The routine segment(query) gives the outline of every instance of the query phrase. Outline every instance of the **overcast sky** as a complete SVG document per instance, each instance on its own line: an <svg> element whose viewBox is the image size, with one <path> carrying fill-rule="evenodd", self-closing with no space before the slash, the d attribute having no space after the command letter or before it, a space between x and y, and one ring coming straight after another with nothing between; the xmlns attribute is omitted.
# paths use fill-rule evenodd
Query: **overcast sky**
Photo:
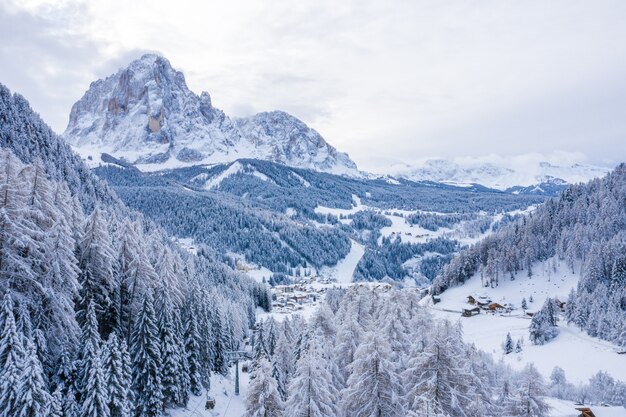
<svg viewBox="0 0 626 417"><path fill-rule="evenodd" d="M412 164L432 156L459 160L484 159L531 153L558 163L583 162L609 166L626 159L626 0L453 1L287 0L258 1L62 0L1 0L0 5L0 82L25 96L56 132L64 131L72 104L80 98L91 81L109 75L147 51L160 53L185 74L189 86L194 92L209 91L215 106L236 117L274 109L286 110L315 128L334 146L349 153L361 168L372 170L400 161Z"/></svg>

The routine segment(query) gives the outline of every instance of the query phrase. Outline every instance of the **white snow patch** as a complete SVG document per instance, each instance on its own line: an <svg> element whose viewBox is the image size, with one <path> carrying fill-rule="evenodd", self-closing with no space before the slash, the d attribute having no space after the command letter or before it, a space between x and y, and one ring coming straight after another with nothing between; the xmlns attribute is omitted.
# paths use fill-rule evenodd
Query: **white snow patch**
<svg viewBox="0 0 626 417"><path fill-rule="evenodd" d="M291 172L291 175L299 181L304 187L308 188L311 186L310 182L309 182L301 176L295 173L296 172Z"/></svg>
<svg viewBox="0 0 626 417"><path fill-rule="evenodd" d="M242 164L238 162L234 162L234 163L230 165L227 169L222 172L214 177L210 179L205 183L204 188L209 190L213 189L218 188L222 181L231 176L241 172L245 169Z"/></svg>
<svg viewBox="0 0 626 417"><path fill-rule="evenodd" d="M323 267L320 272L320 276L333 280L339 283L346 284L351 282L356 268L365 251L364 246L353 240L351 240L351 248L348 254L333 267Z"/></svg>
<svg viewBox="0 0 626 417"><path fill-rule="evenodd" d="M249 374L241 372L241 363L240 366L240 395L236 396L234 393L234 367L231 367L229 375L225 377L220 375L211 375L211 388L208 395L215 400L215 409L206 411L205 406L207 398L206 394L198 396L191 395L189 403L186 408L173 409L167 410L171 417L241 417L245 415L246 406L245 401L248 389L249 381Z"/></svg>

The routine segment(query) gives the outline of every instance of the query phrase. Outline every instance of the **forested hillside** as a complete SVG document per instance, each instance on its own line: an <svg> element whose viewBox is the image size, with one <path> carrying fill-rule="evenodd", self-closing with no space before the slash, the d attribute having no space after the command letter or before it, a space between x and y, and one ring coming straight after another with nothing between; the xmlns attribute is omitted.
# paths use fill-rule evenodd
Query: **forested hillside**
<svg viewBox="0 0 626 417"><path fill-rule="evenodd" d="M326 301L307 322L297 315L280 323L269 317L258 326L254 334L252 372L247 399L247 416L333 416L352 417L373 416L396 417L446 416L455 417L486 417L549 416L550 408L545 397L549 395L570 400L588 400L621 405L625 400L626 385L599 371L587 384L576 387L567 382L562 369L556 368L550 380L546 381L531 363L518 373L471 345L464 343L462 325L434 319L426 307L420 306L418 293L411 291L391 291L371 290L364 286L353 286L346 290L330 290L326 297Z"/></svg>
<svg viewBox="0 0 626 417"><path fill-rule="evenodd" d="M3 295L0 321L0 416L126 416L130 415L159 416L166 406L186 405L190 392L199 393L208 386L210 373L227 371L226 352L241 345L255 319L256 306L269 307L269 296L265 288L216 261L209 252L201 250L197 256L184 252L158 227L125 207L105 183L93 176L71 151L32 111L25 100L0 86L1 151L0 157L0 291Z"/></svg>
<svg viewBox="0 0 626 417"><path fill-rule="evenodd" d="M473 222L481 234L491 226L492 220L489 216L480 217L477 212L491 214L524 208L544 200L540 197L519 196L482 188L463 188L431 183L416 183L405 181L395 184L380 179L372 180L350 178L295 168L260 160L240 160L233 163L209 167L199 166L152 173L143 173L112 158L109 164L95 169L96 174L110 183L127 205L143 213L166 229L171 234L205 244L219 252L243 255L247 261L266 267L277 273L288 273L297 268L332 266L345 257L350 249L349 237L367 246L367 251L353 279L360 280L403 279L408 275L402 264L411 258L428 252L438 254L423 263L421 269L427 279L431 279L459 248L457 242L450 239L436 239L429 243L412 244L393 239L378 240L380 229L387 225L388 219L365 208L350 215L350 222L341 222L338 216L319 213L316 209L320 206L351 209L356 198L379 212L388 208L456 213L445 216L424 214L407 218L407 222L437 230L431 223L437 221L446 226Z"/></svg>
<svg viewBox="0 0 626 417"><path fill-rule="evenodd" d="M456 256L435 281L434 288L437 293L443 291L448 287L461 284L476 273L484 275L487 285L496 286L502 280L512 279L516 272L525 270L529 276L533 276L533 266L538 262L551 260L554 264L564 262L574 274L580 274L577 290L568 297L566 314L568 320L575 323L590 334L612 341L621 346L626 346L626 165L622 164L604 178L594 180L586 184L571 186L558 198L550 200L533 212L484 239Z"/></svg>

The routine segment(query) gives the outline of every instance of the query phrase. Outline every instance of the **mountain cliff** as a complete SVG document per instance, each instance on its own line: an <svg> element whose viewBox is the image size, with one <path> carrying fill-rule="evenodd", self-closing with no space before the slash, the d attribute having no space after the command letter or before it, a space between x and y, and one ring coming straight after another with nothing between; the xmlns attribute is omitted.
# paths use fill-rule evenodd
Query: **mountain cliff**
<svg viewBox="0 0 626 417"><path fill-rule="evenodd" d="M93 165L100 164L102 154L107 154L150 171L186 166L227 162L242 158L264 159L297 167L344 174L357 174L356 166L347 155L339 152L325 141L318 133L296 118L283 112L263 113L234 121L214 106L207 91L197 95L188 88L183 74L173 68L167 59L153 54L146 54L107 78L93 82L85 94L72 108L68 126L63 136L79 153Z"/></svg>

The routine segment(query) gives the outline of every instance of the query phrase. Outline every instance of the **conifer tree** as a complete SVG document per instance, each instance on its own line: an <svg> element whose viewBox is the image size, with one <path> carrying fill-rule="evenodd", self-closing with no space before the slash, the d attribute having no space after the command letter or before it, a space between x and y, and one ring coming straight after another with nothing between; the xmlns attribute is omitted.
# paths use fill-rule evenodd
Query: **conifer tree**
<svg viewBox="0 0 626 417"><path fill-rule="evenodd" d="M131 413L130 401L131 371L131 366L125 342L117 337L116 333L111 333L106 343L106 349L103 349L102 356L102 362L104 371L107 378L108 394L108 406L111 417L130 417Z"/></svg>
<svg viewBox="0 0 626 417"><path fill-rule="evenodd" d="M135 415L141 417L159 417L163 408L163 390L161 378L162 364L161 360L158 334L152 296L149 291L145 297L141 311L135 325L132 337L131 352L133 367L133 388L135 395Z"/></svg>
<svg viewBox="0 0 626 417"><path fill-rule="evenodd" d="M295 363L292 350L286 337L284 332L280 332L276 346L276 350L273 358L272 359L272 374L277 381L279 393L280 393L283 400L287 399L288 386L295 370Z"/></svg>
<svg viewBox="0 0 626 417"><path fill-rule="evenodd" d="M164 404L169 405L177 404L181 398L178 376L181 372L180 366L181 362L179 349L181 344L177 336L173 314L173 308L169 293L164 286L161 286L158 293L157 305L159 313L158 318L158 326L160 346L161 364L162 368L161 377L161 382L163 389Z"/></svg>
<svg viewBox="0 0 626 417"><path fill-rule="evenodd" d="M175 402L180 406L187 406L189 399L189 393L191 389L191 385L189 365L185 344L185 340L184 331L181 324L179 314L174 314L174 324L176 335L177 345L176 350L178 354L179 363L178 365L179 371L176 377L176 384L178 387L178 395Z"/></svg>
<svg viewBox="0 0 626 417"><path fill-rule="evenodd" d="M63 409L63 395L60 389L57 388L52 395L47 417L65 417Z"/></svg>
<svg viewBox="0 0 626 417"><path fill-rule="evenodd" d="M80 341L80 350L78 372L76 384L78 388L78 392L82 395L84 394L84 387L86 387L88 378L89 368L86 364L86 361L93 362L99 351L101 340L99 335L94 302L90 302L87 307L85 321L82 327L82 333Z"/></svg>
<svg viewBox="0 0 626 417"><path fill-rule="evenodd" d="M200 348L199 343L200 337L198 333L196 316L191 305L187 307L187 324L184 337L185 341L185 350L187 357L189 379L191 392L195 395L200 395L202 387L200 356Z"/></svg>
<svg viewBox="0 0 626 417"><path fill-rule="evenodd" d="M347 382L347 387L343 392L343 411L346 417L374 416L405 417L404 407L401 400L403 391L394 365L389 360L391 349L388 343L379 333L369 332L364 337L363 341L357 349L353 363L349 365L350 376Z"/></svg>
<svg viewBox="0 0 626 417"><path fill-rule="evenodd" d="M506 412L510 415L524 417L547 417L551 408L542 397L546 395L546 392L542 377L532 363L525 367L520 376L517 389L506 405Z"/></svg>
<svg viewBox="0 0 626 417"><path fill-rule="evenodd" d="M284 405L277 390L277 385L275 380L271 375L271 365L265 357L261 358L250 382L246 399L246 412L245 417L283 417L283 413Z"/></svg>
<svg viewBox="0 0 626 417"><path fill-rule="evenodd" d="M17 405L15 417L46 417L48 414L48 407L52 399L50 395L47 391L43 370L38 358L34 344L31 340L27 340L27 349L19 384L18 391Z"/></svg>
<svg viewBox="0 0 626 417"><path fill-rule="evenodd" d="M13 305L10 295L7 293L4 298L2 308L2 320L4 324L0 338L0 417L13 417L17 415L18 411L18 387L21 379L22 363L25 355L22 343L22 338L17 331L13 311Z"/></svg>
<svg viewBox="0 0 626 417"><path fill-rule="evenodd" d="M320 341L321 337L316 335L312 339L309 348L298 362L294 377L289 386L289 398L285 406L285 416L296 417L315 417L340 416L339 401L339 394L332 380L332 376L327 368L326 360L323 356Z"/></svg>
<svg viewBox="0 0 626 417"><path fill-rule="evenodd" d="M102 210L97 206L87 220L83 237L79 245L80 251L79 265L81 270L80 279L81 289L79 310L81 323L88 305L93 300L97 319L105 338L112 328L110 317L112 302L112 296L115 288L113 271L114 253Z"/></svg>
<svg viewBox="0 0 626 417"><path fill-rule="evenodd" d="M504 345L504 353L507 354L512 353L514 349L514 344L512 339L510 333L507 333L507 334Z"/></svg>

